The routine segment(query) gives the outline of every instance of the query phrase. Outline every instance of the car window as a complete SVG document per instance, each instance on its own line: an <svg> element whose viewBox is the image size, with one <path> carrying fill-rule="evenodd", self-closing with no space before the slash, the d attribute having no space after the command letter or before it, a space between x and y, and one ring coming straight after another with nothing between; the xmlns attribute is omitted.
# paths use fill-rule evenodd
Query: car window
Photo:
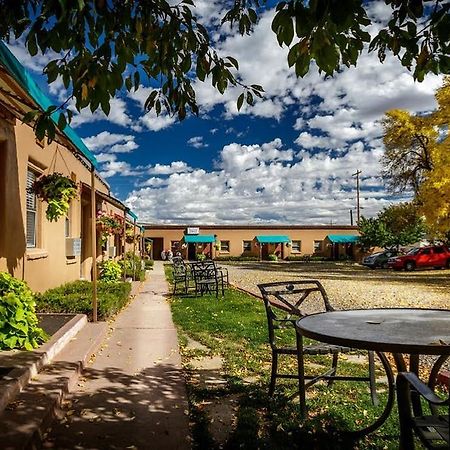
<svg viewBox="0 0 450 450"><path fill-rule="evenodd" d="M434 249L434 253L439 254L441 254L445 252L445 249L442 247L435 247Z"/></svg>
<svg viewBox="0 0 450 450"><path fill-rule="evenodd" d="M427 255L431 254L431 250L430 248L426 248L421 250L421 254Z"/></svg>
<svg viewBox="0 0 450 450"><path fill-rule="evenodd" d="M405 254L410 255L416 255L418 253L420 249L418 248L414 248L410 250Z"/></svg>

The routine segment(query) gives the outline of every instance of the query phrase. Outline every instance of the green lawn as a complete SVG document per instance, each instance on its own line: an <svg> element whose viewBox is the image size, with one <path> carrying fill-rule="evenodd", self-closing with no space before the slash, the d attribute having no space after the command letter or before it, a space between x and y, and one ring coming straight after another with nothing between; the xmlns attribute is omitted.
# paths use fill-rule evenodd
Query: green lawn
<svg viewBox="0 0 450 450"><path fill-rule="evenodd" d="M348 441L340 430L348 430L369 423L378 410L372 405L366 383L353 383L337 382L331 389L321 382L308 391L308 419L300 421L297 397L290 398L296 391L295 381L278 380L275 394L273 398L267 396L271 357L267 339L267 325L263 304L255 298L231 288L223 299L217 300L214 296L194 297L174 297L171 302L174 321L179 329L183 360L187 368L191 414L196 448L209 448L324 449L331 448L398 449L398 435L397 414L395 409L389 420L377 432L358 442ZM208 431L211 418L204 411L204 405L219 398L224 401L231 396L238 398L233 429L226 443L220 447L212 439ZM222 356L224 364L220 374L228 383L213 388L200 385L195 377L196 371L189 367L189 360L206 354ZM343 357L339 367L341 373L367 375L367 365L347 362ZM321 368L328 364L327 357L308 357L310 371L321 372ZM207 346L208 351L186 348L187 336ZM284 330L280 338L280 343L295 342L294 330ZM287 357L280 366L292 371L296 369L295 359ZM382 404L385 396L381 392L380 396Z"/></svg>

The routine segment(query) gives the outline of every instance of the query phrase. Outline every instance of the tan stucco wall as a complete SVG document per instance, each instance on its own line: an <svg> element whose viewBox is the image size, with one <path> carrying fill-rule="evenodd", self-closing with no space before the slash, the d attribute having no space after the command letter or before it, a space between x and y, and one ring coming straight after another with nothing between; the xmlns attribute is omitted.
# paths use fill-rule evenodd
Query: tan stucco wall
<svg viewBox="0 0 450 450"><path fill-rule="evenodd" d="M218 256L239 256L243 254L243 240L252 241L252 252L247 254L252 254L259 257L259 247L255 246L254 241L255 236L260 235L286 235L292 240L297 240L301 241L301 253L291 253L291 246L283 245L283 256L286 257L290 255L310 255L314 253L314 240L324 241L327 234L345 234L352 235L357 234L356 228L344 226L300 228L286 226L282 227L248 228L250 227L240 228L237 226L231 229L227 228L200 226L199 234L217 235L216 241L230 241L229 252L226 252L213 250L213 257ZM144 236L148 238L163 238L163 249L169 249L172 241L180 241L183 237L186 226L174 227L159 227L157 225L146 227ZM281 246L269 245L269 253L281 250ZM327 254L327 249L324 244L321 253ZM156 259L160 259L160 255L153 255Z"/></svg>
<svg viewBox="0 0 450 450"><path fill-rule="evenodd" d="M37 234L37 247L32 249L26 249L26 184L27 168L30 164L37 170L43 172L50 167L58 145L62 155L58 154L56 159L55 170L76 180L90 185L91 172L69 150L61 145L53 143L42 148L36 142L32 128L17 121L0 118L0 271L7 271L18 278L26 280L34 291L41 291L77 279L82 275L90 278L92 260L90 250L85 255L85 260L82 267L80 257L66 258L65 219L61 218L56 222L49 222L45 216L46 203L38 202ZM72 202L70 214L70 236L75 238L81 236L88 244L89 236L82 236L82 202L81 197ZM85 235L90 229L90 197L82 196L89 204L85 211ZM96 189L107 194L109 189L96 178ZM90 249L89 243L86 248Z"/></svg>

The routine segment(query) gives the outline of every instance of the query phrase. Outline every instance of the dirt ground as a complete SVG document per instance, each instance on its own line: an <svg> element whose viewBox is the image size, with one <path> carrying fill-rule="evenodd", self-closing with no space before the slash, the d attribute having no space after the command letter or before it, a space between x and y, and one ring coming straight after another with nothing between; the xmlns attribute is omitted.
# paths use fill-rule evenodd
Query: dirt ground
<svg viewBox="0 0 450 450"><path fill-rule="evenodd" d="M221 266L228 268L231 283L236 286L259 295L257 284L284 280L315 279L319 280L325 288L332 304L337 309L345 309L379 307L397 307L450 308L450 270L426 270L410 272L399 272L387 269L369 269L357 264L327 262L323 263L283 262L272 263L266 262L261 263L257 262L225 264L221 262Z"/></svg>

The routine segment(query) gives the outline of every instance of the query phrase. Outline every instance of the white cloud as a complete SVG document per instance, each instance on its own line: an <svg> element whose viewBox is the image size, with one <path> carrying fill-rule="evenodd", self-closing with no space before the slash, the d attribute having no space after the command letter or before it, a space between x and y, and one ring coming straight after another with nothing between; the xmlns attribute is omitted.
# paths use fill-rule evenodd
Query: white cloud
<svg viewBox="0 0 450 450"><path fill-rule="evenodd" d="M179 161L175 161L168 165L157 164L153 166L151 166L147 169L147 173L151 175L171 175L169 174L188 172L192 171L192 168L188 166L185 162Z"/></svg>
<svg viewBox="0 0 450 450"><path fill-rule="evenodd" d="M117 134L106 131L103 131L97 135L85 138L83 140L87 147L91 150L95 152L120 153L128 153L138 148L138 144L135 141L135 136L131 135Z"/></svg>
<svg viewBox="0 0 450 450"><path fill-rule="evenodd" d="M187 143L188 145L198 149L207 147L210 145L203 142L203 136L196 136L191 138L187 141Z"/></svg>
<svg viewBox="0 0 450 450"><path fill-rule="evenodd" d="M131 166L128 162L122 161L118 161L116 154L100 154L96 157L99 162L103 163L100 171L100 175L105 178L109 178L116 175L123 176L134 176L141 175L142 171L136 169Z"/></svg>
<svg viewBox="0 0 450 450"><path fill-rule="evenodd" d="M210 171L195 169L189 172L173 173L162 181L157 177L150 178L142 189L137 189L130 193L126 202L139 215L140 220L173 223L264 223L268 222L299 223L349 223L349 210L355 207L355 181L352 175L358 167L363 170L361 182L361 200L365 215L371 215L388 203L379 178L379 157L383 149L365 150L362 142L354 143L345 153L321 152L316 154L302 149L296 156L292 150L284 150L280 138L261 145L249 145L229 144L222 149L216 170ZM186 163L178 162L180 166Z"/></svg>

